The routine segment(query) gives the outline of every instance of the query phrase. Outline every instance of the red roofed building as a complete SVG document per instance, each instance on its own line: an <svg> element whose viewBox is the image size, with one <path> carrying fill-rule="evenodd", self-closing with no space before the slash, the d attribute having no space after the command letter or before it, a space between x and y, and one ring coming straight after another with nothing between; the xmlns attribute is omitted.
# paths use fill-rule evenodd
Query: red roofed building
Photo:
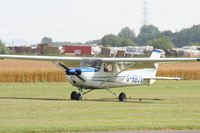
<svg viewBox="0 0 200 133"><path fill-rule="evenodd" d="M91 46L82 45L84 46L78 45L67 45L63 46L64 48L64 53L68 53L67 54L71 53L77 55L91 55Z"/></svg>

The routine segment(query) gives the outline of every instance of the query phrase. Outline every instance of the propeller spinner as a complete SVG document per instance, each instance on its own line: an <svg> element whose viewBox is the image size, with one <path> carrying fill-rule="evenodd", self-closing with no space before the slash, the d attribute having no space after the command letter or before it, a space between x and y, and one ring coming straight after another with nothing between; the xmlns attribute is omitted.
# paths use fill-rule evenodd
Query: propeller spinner
<svg viewBox="0 0 200 133"><path fill-rule="evenodd" d="M81 75L81 71L77 69L76 68L75 72L70 72L70 69L66 66L60 63L59 64L60 66L65 69L66 74L69 75L74 75L82 81L85 82L85 78L84 80L80 75Z"/></svg>

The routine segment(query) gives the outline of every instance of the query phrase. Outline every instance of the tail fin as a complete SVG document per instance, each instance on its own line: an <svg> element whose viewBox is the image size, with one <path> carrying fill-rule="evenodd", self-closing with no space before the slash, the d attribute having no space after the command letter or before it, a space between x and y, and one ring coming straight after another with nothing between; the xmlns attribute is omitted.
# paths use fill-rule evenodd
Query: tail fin
<svg viewBox="0 0 200 133"><path fill-rule="evenodd" d="M150 57L151 58L157 59L161 57L161 51L156 49L152 52L152 53Z"/></svg>
<svg viewBox="0 0 200 133"><path fill-rule="evenodd" d="M156 49L152 52L152 53L150 57L150 58L159 59L161 56L161 51ZM151 77L156 77L157 70L158 68L158 64L156 63L154 64L155 68L153 69L152 70ZM156 79L150 79L150 84L154 83Z"/></svg>

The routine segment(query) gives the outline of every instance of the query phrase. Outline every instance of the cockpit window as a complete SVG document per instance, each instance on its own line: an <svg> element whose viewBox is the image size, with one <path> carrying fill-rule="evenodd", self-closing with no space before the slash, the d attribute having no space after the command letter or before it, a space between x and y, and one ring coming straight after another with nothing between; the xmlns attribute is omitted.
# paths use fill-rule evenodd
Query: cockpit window
<svg viewBox="0 0 200 133"><path fill-rule="evenodd" d="M104 72L112 72L113 70L113 65L111 64L104 64Z"/></svg>
<svg viewBox="0 0 200 133"><path fill-rule="evenodd" d="M81 67L92 67L100 70L101 62L101 60L95 59L85 59L81 61L80 64Z"/></svg>

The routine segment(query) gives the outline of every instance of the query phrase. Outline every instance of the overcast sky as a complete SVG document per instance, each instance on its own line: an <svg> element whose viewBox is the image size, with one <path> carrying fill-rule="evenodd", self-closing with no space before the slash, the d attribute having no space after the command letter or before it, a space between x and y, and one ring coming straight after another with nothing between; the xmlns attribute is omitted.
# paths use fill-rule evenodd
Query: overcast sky
<svg viewBox="0 0 200 133"><path fill-rule="evenodd" d="M0 39L4 40L9 40L22 39L27 41L40 42L44 36L51 37L55 41L63 41L84 42L88 40L101 39L105 34L112 33L117 34L122 27L129 26L132 30L133 28L137 34L142 24L143 0L0 0L1 9L0 10ZM200 0L147 0L148 2L149 24L152 24L156 26L161 30L168 30L177 31L183 28L188 28L195 24L200 24Z"/></svg>

